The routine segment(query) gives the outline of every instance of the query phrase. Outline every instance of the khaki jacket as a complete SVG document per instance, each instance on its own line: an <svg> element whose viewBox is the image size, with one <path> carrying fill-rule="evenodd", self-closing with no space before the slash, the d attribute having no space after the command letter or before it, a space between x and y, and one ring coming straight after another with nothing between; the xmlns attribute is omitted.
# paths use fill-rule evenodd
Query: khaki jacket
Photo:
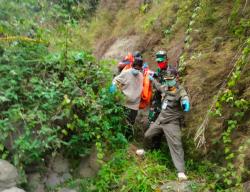
<svg viewBox="0 0 250 192"><path fill-rule="evenodd" d="M132 68L129 69L124 71L123 71L117 76L114 78L113 83L117 84L120 88L125 97L126 102L124 104L125 107L135 110L137 110L139 109L139 105L141 100L141 96L143 88L143 77L142 73L140 73L137 75L136 76L132 74Z"/></svg>
<svg viewBox="0 0 250 192"><path fill-rule="evenodd" d="M182 100L186 99L189 100L186 90L180 85L177 86L177 89L175 93L169 91L167 86L163 85L162 85L155 80L153 80L153 85L156 89L162 93L162 108L161 112L156 121L156 123L160 124L171 123L178 123L184 119L183 110L181 104Z"/></svg>

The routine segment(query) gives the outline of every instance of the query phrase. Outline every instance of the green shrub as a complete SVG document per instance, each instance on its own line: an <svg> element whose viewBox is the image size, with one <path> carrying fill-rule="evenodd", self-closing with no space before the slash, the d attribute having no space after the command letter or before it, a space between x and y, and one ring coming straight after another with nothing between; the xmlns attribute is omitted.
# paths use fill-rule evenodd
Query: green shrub
<svg viewBox="0 0 250 192"><path fill-rule="evenodd" d="M15 164L21 166L42 161L47 153L60 149L65 150L67 155L74 156L85 155L95 143L100 153L99 157L102 158L103 147L117 147L127 142L122 133L124 128L124 120L123 109L116 104L122 100L121 94L111 95L106 87L111 76L108 69L104 65L100 65L91 54L84 52L49 53L46 46L33 43L27 43L17 41L5 46L3 54L0 58L0 72L1 76L0 87L0 103L1 107L0 118L0 128L1 132L0 141L1 145L0 149L3 153L5 158L7 153L6 142L12 143L8 148L10 152L9 157L13 160Z"/></svg>

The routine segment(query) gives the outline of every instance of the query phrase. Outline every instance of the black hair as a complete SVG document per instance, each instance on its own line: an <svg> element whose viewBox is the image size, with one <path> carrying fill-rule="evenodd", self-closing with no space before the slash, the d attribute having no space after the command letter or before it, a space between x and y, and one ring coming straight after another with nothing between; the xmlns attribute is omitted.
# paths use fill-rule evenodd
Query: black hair
<svg viewBox="0 0 250 192"><path fill-rule="evenodd" d="M133 56L136 57L141 57L142 59L142 55L140 51L135 51L134 53L133 51Z"/></svg>
<svg viewBox="0 0 250 192"><path fill-rule="evenodd" d="M134 63L133 61L132 67L137 66L142 67L143 65L143 59L140 57L135 57L134 59Z"/></svg>

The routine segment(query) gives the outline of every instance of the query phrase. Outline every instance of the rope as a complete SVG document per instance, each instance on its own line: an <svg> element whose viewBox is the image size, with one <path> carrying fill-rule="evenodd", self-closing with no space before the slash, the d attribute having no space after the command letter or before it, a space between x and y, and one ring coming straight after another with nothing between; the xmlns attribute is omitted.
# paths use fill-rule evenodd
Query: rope
<svg viewBox="0 0 250 192"><path fill-rule="evenodd" d="M229 65L232 65L234 62L234 64L231 70L227 76L219 89L219 90L214 98L212 103L206 114L204 119L202 123L198 129L197 130L194 139L195 143L196 141L197 143L196 147L199 148L202 146L205 146L206 141L205 136L205 132L208 125L209 121L210 114L216 103L218 99L221 94L222 90L226 87L228 81L231 76L231 75L234 71L237 65L237 62L239 58L239 56L242 51L243 46L247 43L245 41L240 47L238 51L233 58Z"/></svg>
<svg viewBox="0 0 250 192"><path fill-rule="evenodd" d="M0 37L0 42L3 41L9 42L16 41L20 41L33 42L38 43L47 44L49 43L45 41L40 39L34 39L24 36L7 36L5 37Z"/></svg>

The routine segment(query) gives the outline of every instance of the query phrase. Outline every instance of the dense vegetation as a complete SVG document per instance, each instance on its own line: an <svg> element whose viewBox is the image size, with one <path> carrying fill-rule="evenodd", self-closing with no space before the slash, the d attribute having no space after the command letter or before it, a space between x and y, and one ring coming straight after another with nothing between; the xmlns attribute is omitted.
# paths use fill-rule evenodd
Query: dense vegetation
<svg viewBox="0 0 250 192"><path fill-rule="evenodd" d="M114 152L109 161L104 163L96 178L90 180L75 178L66 182L66 186L79 187L83 191L157 191L159 186L165 182L175 179L176 175L166 146L162 146L161 150L150 152L142 159L135 156L133 146L128 146L123 134L125 127L123 109L116 104L123 98L120 94L110 95L107 88L112 76L110 68L111 61L98 61L90 52L94 50L96 55L101 57L113 42L121 37L140 36L137 47L141 49L146 59L151 60L155 51L161 48L171 49L183 42L179 66L183 81L188 88L192 99L192 113L187 122L187 129L183 129L187 171L190 179L196 181L189 186L194 191L242 191L242 184L248 180L250 175L249 138L250 91L249 87L250 21L250 7L248 1L242 0L227 1L209 0L194 0L166 1L156 0L140 2L132 0L128 1L94 0L57 0L53 1L43 0L36 1L0 0L0 127L0 157L9 160L17 166L25 177L26 166L41 164L58 151L73 159L86 155L95 144L100 161L108 150ZM141 127L137 125L137 132L143 131ZM196 143L200 144L200 150L195 147Z"/></svg>
<svg viewBox="0 0 250 192"><path fill-rule="evenodd" d="M1 76L0 87L0 104L1 108L0 117L0 131L1 129L0 144L1 158L9 159L22 170L27 166L33 164L41 163L48 155L57 151L64 151L66 155L76 158L87 154L95 144L99 152L99 158L102 159L104 146L110 148L125 144L126 140L122 134L124 128L123 113L123 109L115 104L123 98L118 95L109 95L107 87L111 76L106 63L96 61L90 53L80 50L74 50L69 47L67 37L62 41L66 41L58 52L50 51L46 40L39 39L39 31L45 31L38 26L32 37L22 37L29 31L31 26L36 24L33 20L29 21L23 17L27 17L26 13L14 12L14 8L26 7L24 10L38 6L40 4L35 2L25 3L9 2L5 1L5 7L11 9L5 14L1 12L1 24L2 28L1 35L1 39L0 72ZM19 23L20 30L12 26L14 22ZM13 18L11 14L20 14Z"/></svg>

